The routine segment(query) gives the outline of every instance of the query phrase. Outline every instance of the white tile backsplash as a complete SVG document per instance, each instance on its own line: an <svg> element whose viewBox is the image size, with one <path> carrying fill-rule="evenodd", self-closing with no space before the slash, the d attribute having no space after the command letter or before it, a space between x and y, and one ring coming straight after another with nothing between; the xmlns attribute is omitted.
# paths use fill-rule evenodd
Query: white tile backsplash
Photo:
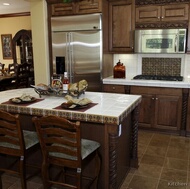
<svg viewBox="0 0 190 189"><path fill-rule="evenodd" d="M184 54L114 54L114 61L113 66L120 60L126 67L126 76L130 78L132 78L137 75L142 73L142 59L143 57L147 57L152 58L150 57L163 58L181 58L181 75L185 78L186 78L190 77L190 55Z"/></svg>

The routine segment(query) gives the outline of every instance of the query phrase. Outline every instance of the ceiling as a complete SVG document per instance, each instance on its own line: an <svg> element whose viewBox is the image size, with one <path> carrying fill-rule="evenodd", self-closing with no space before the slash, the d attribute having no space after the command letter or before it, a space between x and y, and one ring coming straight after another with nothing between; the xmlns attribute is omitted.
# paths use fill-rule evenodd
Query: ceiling
<svg viewBox="0 0 190 189"><path fill-rule="evenodd" d="M10 14L15 13L30 12L30 2L28 2L25 0L0 0L0 14ZM11 5L7 6L3 5L3 3L8 3Z"/></svg>

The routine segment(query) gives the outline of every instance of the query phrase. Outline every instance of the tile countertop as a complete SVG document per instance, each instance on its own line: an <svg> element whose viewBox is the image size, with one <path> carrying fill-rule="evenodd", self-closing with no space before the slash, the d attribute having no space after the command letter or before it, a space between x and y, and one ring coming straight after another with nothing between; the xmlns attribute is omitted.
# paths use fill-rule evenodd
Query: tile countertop
<svg viewBox="0 0 190 189"><path fill-rule="evenodd" d="M182 81L170 81L152 80L139 80L128 78L122 79L118 78L114 78L111 76L103 79L103 84L109 84L124 85L128 85L143 86L158 87L162 87L179 88L190 88L190 79L185 79Z"/></svg>
<svg viewBox="0 0 190 189"><path fill-rule="evenodd" d="M33 88L27 88L23 89L17 89L4 91L0 92L0 108L10 112L26 114L33 115L58 115L69 119L85 121L90 122L103 123L120 124L123 119L141 102L141 95L135 95L117 94L109 93L87 92L79 97L82 98L89 98L94 103L99 103L84 112L61 109L58 110L54 108L60 105L67 100L63 97L49 96L41 96L44 100L27 105L11 104L2 104L10 99L15 97L19 97L23 94L31 95L32 97L39 98L39 95L35 92Z"/></svg>

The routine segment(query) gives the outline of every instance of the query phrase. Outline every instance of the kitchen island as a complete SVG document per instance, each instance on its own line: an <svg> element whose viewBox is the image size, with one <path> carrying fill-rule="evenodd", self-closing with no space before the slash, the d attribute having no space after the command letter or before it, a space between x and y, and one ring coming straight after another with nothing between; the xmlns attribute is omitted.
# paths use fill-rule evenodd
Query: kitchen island
<svg viewBox="0 0 190 189"><path fill-rule="evenodd" d="M35 129L32 123L32 117L36 116L55 115L64 117L70 120L77 120L81 121L82 131L82 137L98 141L101 145L100 152L102 159L102 163L98 189L99 188L104 189L115 189L120 187L124 178L130 169L130 167L138 167L137 145L138 133L138 119L139 105L141 101L141 95L131 95L107 93L87 92L79 97L82 98L89 98L94 103L93 106L85 110L71 110L60 108L61 104L67 100L63 97L51 96L43 96L40 98L33 88L27 88L25 89L8 90L6 91L0 92L1 97L0 100L0 109L13 113L20 113L22 120L21 126L25 129L33 130ZM36 101L28 104L15 104L10 101L10 98L19 97L24 94L29 95L36 98Z"/></svg>

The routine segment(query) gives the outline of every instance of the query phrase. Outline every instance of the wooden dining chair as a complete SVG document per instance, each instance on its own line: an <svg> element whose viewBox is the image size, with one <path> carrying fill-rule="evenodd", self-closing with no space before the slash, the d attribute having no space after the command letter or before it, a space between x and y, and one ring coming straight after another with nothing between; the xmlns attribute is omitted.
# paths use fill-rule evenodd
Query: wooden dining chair
<svg viewBox="0 0 190 189"><path fill-rule="evenodd" d="M81 130L79 121L75 122L71 122L67 119L56 116L47 116L39 118L35 117L34 116L33 121L35 124L39 139L42 151L43 160L42 167L42 175L44 187L46 189L50 188L53 185L57 185L66 188L78 189L85 188L83 184L85 183L86 188L90 188L89 184L90 185L96 188L98 187L97 185L100 169L101 161L98 152L100 145L98 142L85 139L81 139ZM51 169L53 165L57 166L62 168L63 179L58 181L53 177ZM91 159L91 164L93 168L90 171L91 175L93 173L92 177L88 176L84 176L83 172L85 165L89 165Z"/></svg>
<svg viewBox="0 0 190 189"><path fill-rule="evenodd" d="M14 115L4 111L0 110L0 174L5 173L3 172L8 173L15 174L20 176L22 189L26 189L27 188L26 181L26 158L33 152L40 148L38 137L36 132L23 130L21 128L20 120L20 116L18 115ZM2 181L0 178L0 188L2 188ZM38 171L41 169L35 169Z"/></svg>

